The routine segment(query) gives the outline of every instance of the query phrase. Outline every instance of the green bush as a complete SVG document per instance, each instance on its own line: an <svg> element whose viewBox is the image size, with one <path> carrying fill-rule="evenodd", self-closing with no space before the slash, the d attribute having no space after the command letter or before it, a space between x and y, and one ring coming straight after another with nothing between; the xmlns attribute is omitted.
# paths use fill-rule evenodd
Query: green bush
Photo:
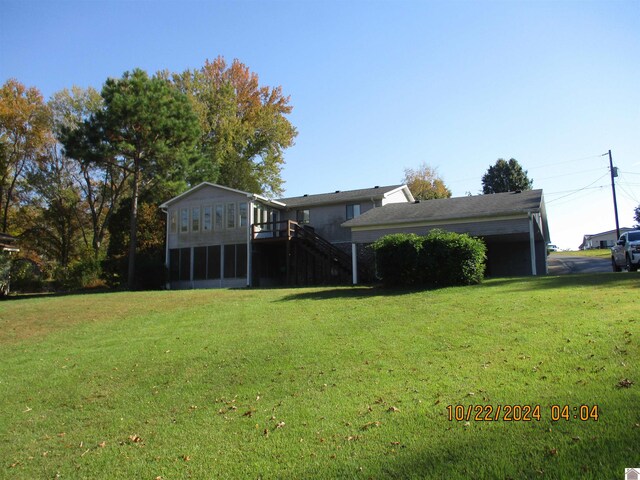
<svg viewBox="0 0 640 480"><path fill-rule="evenodd" d="M414 234L392 234L383 237L374 242L371 246L375 253L377 274L387 286L402 286L413 285L419 283L419 276L418 272L420 253L422 246L422 238Z"/></svg>
<svg viewBox="0 0 640 480"><path fill-rule="evenodd" d="M9 285L11 265L11 260L9 255L5 254L0 251L0 298L8 295L10 286Z"/></svg>
<svg viewBox="0 0 640 480"><path fill-rule="evenodd" d="M435 229L426 236L420 236L413 234L394 234L383 237L372 244L376 257L376 266L378 275L386 286L400 286L419 285L434 287L477 284L481 282L484 276L486 256L486 247L482 241L465 234L459 234Z"/></svg>
<svg viewBox="0 0 640 480"><path fill-rule="evenodd" d="M79 290L84 288L93 287L100 284L101 269L101 265L100 261L92 256L89 256L80 260L71 263L68 268L64 269L60 268L55 273L56 287L66 290Z"/></svg>
<svg viewBox="0 0 640 480"><path fill-rule="evenodd" d="M45 286L45 275L36 263L28 259L23 258L13 259L11 266L11 290L26 293L33 293L43 291Z"/></svg>
<svg viewBox="0 0 640 480"><path fill-rule="evenodd" d="M435 287L476 284L481 282L484 276L486 264L486 247L483 241L465 234L460 234L437 229L431 231L427 236L423 237L421 261L421 283Z"/></svg>

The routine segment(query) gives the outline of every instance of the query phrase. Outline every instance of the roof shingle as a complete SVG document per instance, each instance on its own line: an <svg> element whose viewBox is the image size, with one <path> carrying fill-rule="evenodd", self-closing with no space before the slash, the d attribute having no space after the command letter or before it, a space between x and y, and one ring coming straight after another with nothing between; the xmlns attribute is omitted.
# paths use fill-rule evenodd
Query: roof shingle
<svg viewBox="0 0 640 480"><path fill-rule="evenodd" d="M539 211L542 203L542 190L530 190L528 191L502 193L422 201L418 203L407 203L389 204L379 208L372 209L357 217L342 224L345 228L357 227L399 224L446 220L508 215L530 211Z"/></svg>

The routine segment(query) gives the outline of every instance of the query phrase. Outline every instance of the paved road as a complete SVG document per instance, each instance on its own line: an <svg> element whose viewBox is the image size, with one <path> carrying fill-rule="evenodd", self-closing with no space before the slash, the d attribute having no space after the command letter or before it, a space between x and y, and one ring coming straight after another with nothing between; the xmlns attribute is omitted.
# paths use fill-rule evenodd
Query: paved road
<svg viewBox="0 0 640 480"><path fill-rule="evenodd" d="M548 257L548 271L550 275L582 273L600 273L612 271L611 261L607 259L554 254Z"/></svg>

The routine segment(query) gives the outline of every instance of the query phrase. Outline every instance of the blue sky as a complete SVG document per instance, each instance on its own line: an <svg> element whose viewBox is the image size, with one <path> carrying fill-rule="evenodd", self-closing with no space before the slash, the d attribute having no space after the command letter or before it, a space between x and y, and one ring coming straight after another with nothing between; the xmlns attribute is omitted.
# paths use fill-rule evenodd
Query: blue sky
<svg viewBox="0 0 640 480"><path fill-rule="evenodd" d="M290 119L299 131L295 146L287 151L284 172L286 196L400 183L404 169L425 162L437 169L455 196L481 192L481 175L499 158L516 158L528 171L535 188L544 188L552 238L561 248L578 247L583 235L615 228L607 157L599 156L611 149L620 174L617 190L621 226L632 226L633 209L640 204L640 1L628 1L308 1L210 2L100 1L0 1L0 83L12 78L40 89L45 97L72 85L100 87L107 77L118 77L137 66L152 73L164 69L176 72L198 67L219 55L239 59L259 75L262 84L282 86L294 109Z"/></svg>

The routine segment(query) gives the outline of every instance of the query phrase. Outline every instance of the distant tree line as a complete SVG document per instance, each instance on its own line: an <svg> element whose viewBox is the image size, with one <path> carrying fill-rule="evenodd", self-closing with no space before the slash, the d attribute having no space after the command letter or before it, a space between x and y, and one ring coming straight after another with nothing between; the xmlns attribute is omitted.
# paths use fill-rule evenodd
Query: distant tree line
<svg viewBox="0 0 640 480"><path fill-rule="evenodd" d="M28 87L11 78L0 88L0 231L19 237L21 251L13 267L13 287L47 281L62 289L106 284L131 288L156 288L164 282L164 218L157 205L205 180L238 189L274 196L282 193L284 154L298 133L287 117L293 108L280 87L260 86L258 76L236 59L230 65L221 56L200 68L179 73L161 72L151 76L140 68L123 74L122 78L106 80L100 92L92 88L73 87L56 93L46 102L36 87Z"/></svg>

